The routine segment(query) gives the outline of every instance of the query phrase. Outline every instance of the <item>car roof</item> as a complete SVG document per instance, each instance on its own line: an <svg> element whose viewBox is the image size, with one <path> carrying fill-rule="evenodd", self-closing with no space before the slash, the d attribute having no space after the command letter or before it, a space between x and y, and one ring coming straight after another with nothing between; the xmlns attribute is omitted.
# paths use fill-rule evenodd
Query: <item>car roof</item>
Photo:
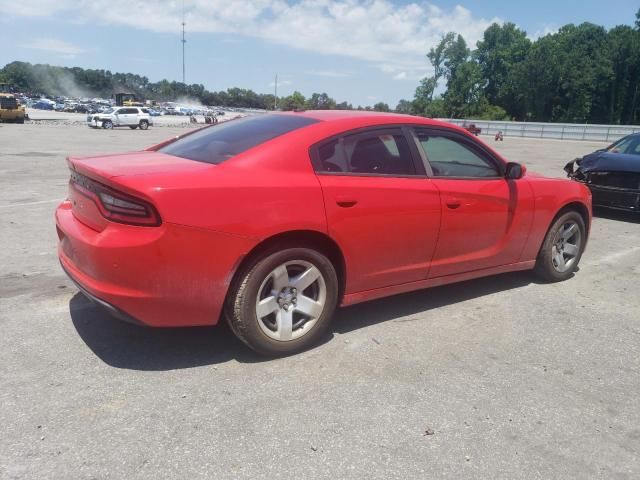
<svg viewBox="0 0 640 480"><path fill-rule="evenodd" d="M467 132L459 126L441 121L419 116L387 112L381 112L362 110L303 110L297 111L276 112L277 115L289 115L300 116L317 120L322 124L331 124L344 126L349 125L353 128L379 125L404 124L419 124L427 126L445 127L449 129L460 131Z"/></svg>
<svg viewBox="0 0 640 480"><path fill-rule="evenodd" d="M301 111L282 112L286 114L295 115L316 119L321 121L344 120L350 119L359 120L367 118L372 119L376 119L383 122L390 121L394 123L401 121L415 122L417 120L421 123L441 123L423 117L387 112L381 112L362 110L299 110Z"/></svg>

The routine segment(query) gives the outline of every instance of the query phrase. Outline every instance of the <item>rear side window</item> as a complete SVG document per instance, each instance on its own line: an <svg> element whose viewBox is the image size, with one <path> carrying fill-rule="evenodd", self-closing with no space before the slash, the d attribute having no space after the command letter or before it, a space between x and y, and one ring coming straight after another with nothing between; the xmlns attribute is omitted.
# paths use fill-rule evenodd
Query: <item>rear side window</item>
<svg viewBox="0 0 640 480"><path fill-rule="evenodd" d="M295 115L267 114L263 115L252 116L230 121L206 128L169 144L159 149L160 152L179 157L212 164L217 164L267 141L292 131L318 122L318 120Z"/></svg>
<svg viewBox="0 0 640 480"><path fill-rule="evenodd" d="M416 175L416 169L407 139L401 130L375 131L345 136L342 142L338 139L325 143L318 148L319 171L332 173L339 172L370 175L395 175L399 176Z"/></svg>

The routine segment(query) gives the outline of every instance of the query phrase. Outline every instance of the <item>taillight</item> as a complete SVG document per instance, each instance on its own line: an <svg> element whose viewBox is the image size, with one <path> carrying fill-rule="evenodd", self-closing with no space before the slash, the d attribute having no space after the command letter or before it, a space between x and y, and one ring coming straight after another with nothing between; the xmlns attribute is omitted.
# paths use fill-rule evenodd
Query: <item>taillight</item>
<svg viewBox="0 0 640 480"><path fill-rule="evenodd" d="M70 181L71 185L80 193L89 198L94 202L103 216L112 221L126 224L142 226L157 226L161 224L160 216L152 205L145 201L113 189L76 172L72 171Z"/></svg>

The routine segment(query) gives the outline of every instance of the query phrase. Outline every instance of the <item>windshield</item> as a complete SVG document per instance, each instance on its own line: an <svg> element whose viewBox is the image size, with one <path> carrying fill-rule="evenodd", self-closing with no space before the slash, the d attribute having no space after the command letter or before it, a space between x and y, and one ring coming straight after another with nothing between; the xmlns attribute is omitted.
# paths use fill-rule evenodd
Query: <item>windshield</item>
<svg viewBox="0 0 640 480"><path fill-rule="evenodd" d="M104 112L101 113L110 114L114 112L114 109L112 108L108 108L102 111Z"/></svg>
<svg viewBox="0 0 640 480"><path fill-rule="evenodd" d="M640 155L640 135L630 135L609 146L606 150L611 153L619 153L635 155Z"/></svg>
<svg viewBox="0 0 640 480"><path fill-rule="evenodd" d="M319 120L294 115L267 114L247 117L230 121L203 129L169 144L159 149L160 152L184 158L207 163L218 164L247 150L279 136L317 122Z"/></svg>

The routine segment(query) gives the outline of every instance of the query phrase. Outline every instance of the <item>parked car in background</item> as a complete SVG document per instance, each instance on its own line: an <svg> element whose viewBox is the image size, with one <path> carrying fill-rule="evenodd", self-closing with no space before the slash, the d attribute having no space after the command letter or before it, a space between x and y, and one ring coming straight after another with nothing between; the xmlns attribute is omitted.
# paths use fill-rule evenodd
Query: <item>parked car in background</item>
<svg viewBox="0 0 640 480"><path fill-rule="evenodd" d="M88 126L95 128L111 129L115 127L128 127L132 129L140 128L142 130L148 129L153 123L151 116L140 107L118 107L99 113L87 115L87 122Z"/></svg>
<svg viewBox="0 0 640 480"><path fill-rule="evenodd" d="M591 225L590 191L580 183L527 174L524 166L508 161L461 128L441 122L406 115L324 110L251 116L196 130L137 153L67 159L70 170L69 196L56 211L61 266L85 294L120 318L157 327L211 325L225 318L239 339L263 355L286 355L308 347L324 335L337 305L349 305L394 294L506 272L532 269L547 282L570 279L578 267Z"/></svg>
<svg viewBox="0 0 640 480"><path fill-rule="evenodd" d="M640 132L624 137L606 148L576 159L570 162L565 166L565 170L570 178L588 186L592 193L594 206L636 212L640 212Z"/></svg>
<svg viewBox="0 0 640 480"><path fill-rule="evenodd" d="M144 107L143 109L142 107L142 111L149 114L151 116L160 116L163 114L159 111L151 108Z"/></svg>
<svg viewBox="0 0 640 480"><path fill-rule="evenodd" d="M462 128L466 130L470 133L475 136L478 136L481 132L482 130L473 123L470 123L464 122L462 126Z"/></svg>
<svg viewBox="0 0 640 480"><path fill-rule="evenodd" d="M55 103L49 101L39 100L32 104L31 107L35 109L44 110L54 110Z"/></svg>

